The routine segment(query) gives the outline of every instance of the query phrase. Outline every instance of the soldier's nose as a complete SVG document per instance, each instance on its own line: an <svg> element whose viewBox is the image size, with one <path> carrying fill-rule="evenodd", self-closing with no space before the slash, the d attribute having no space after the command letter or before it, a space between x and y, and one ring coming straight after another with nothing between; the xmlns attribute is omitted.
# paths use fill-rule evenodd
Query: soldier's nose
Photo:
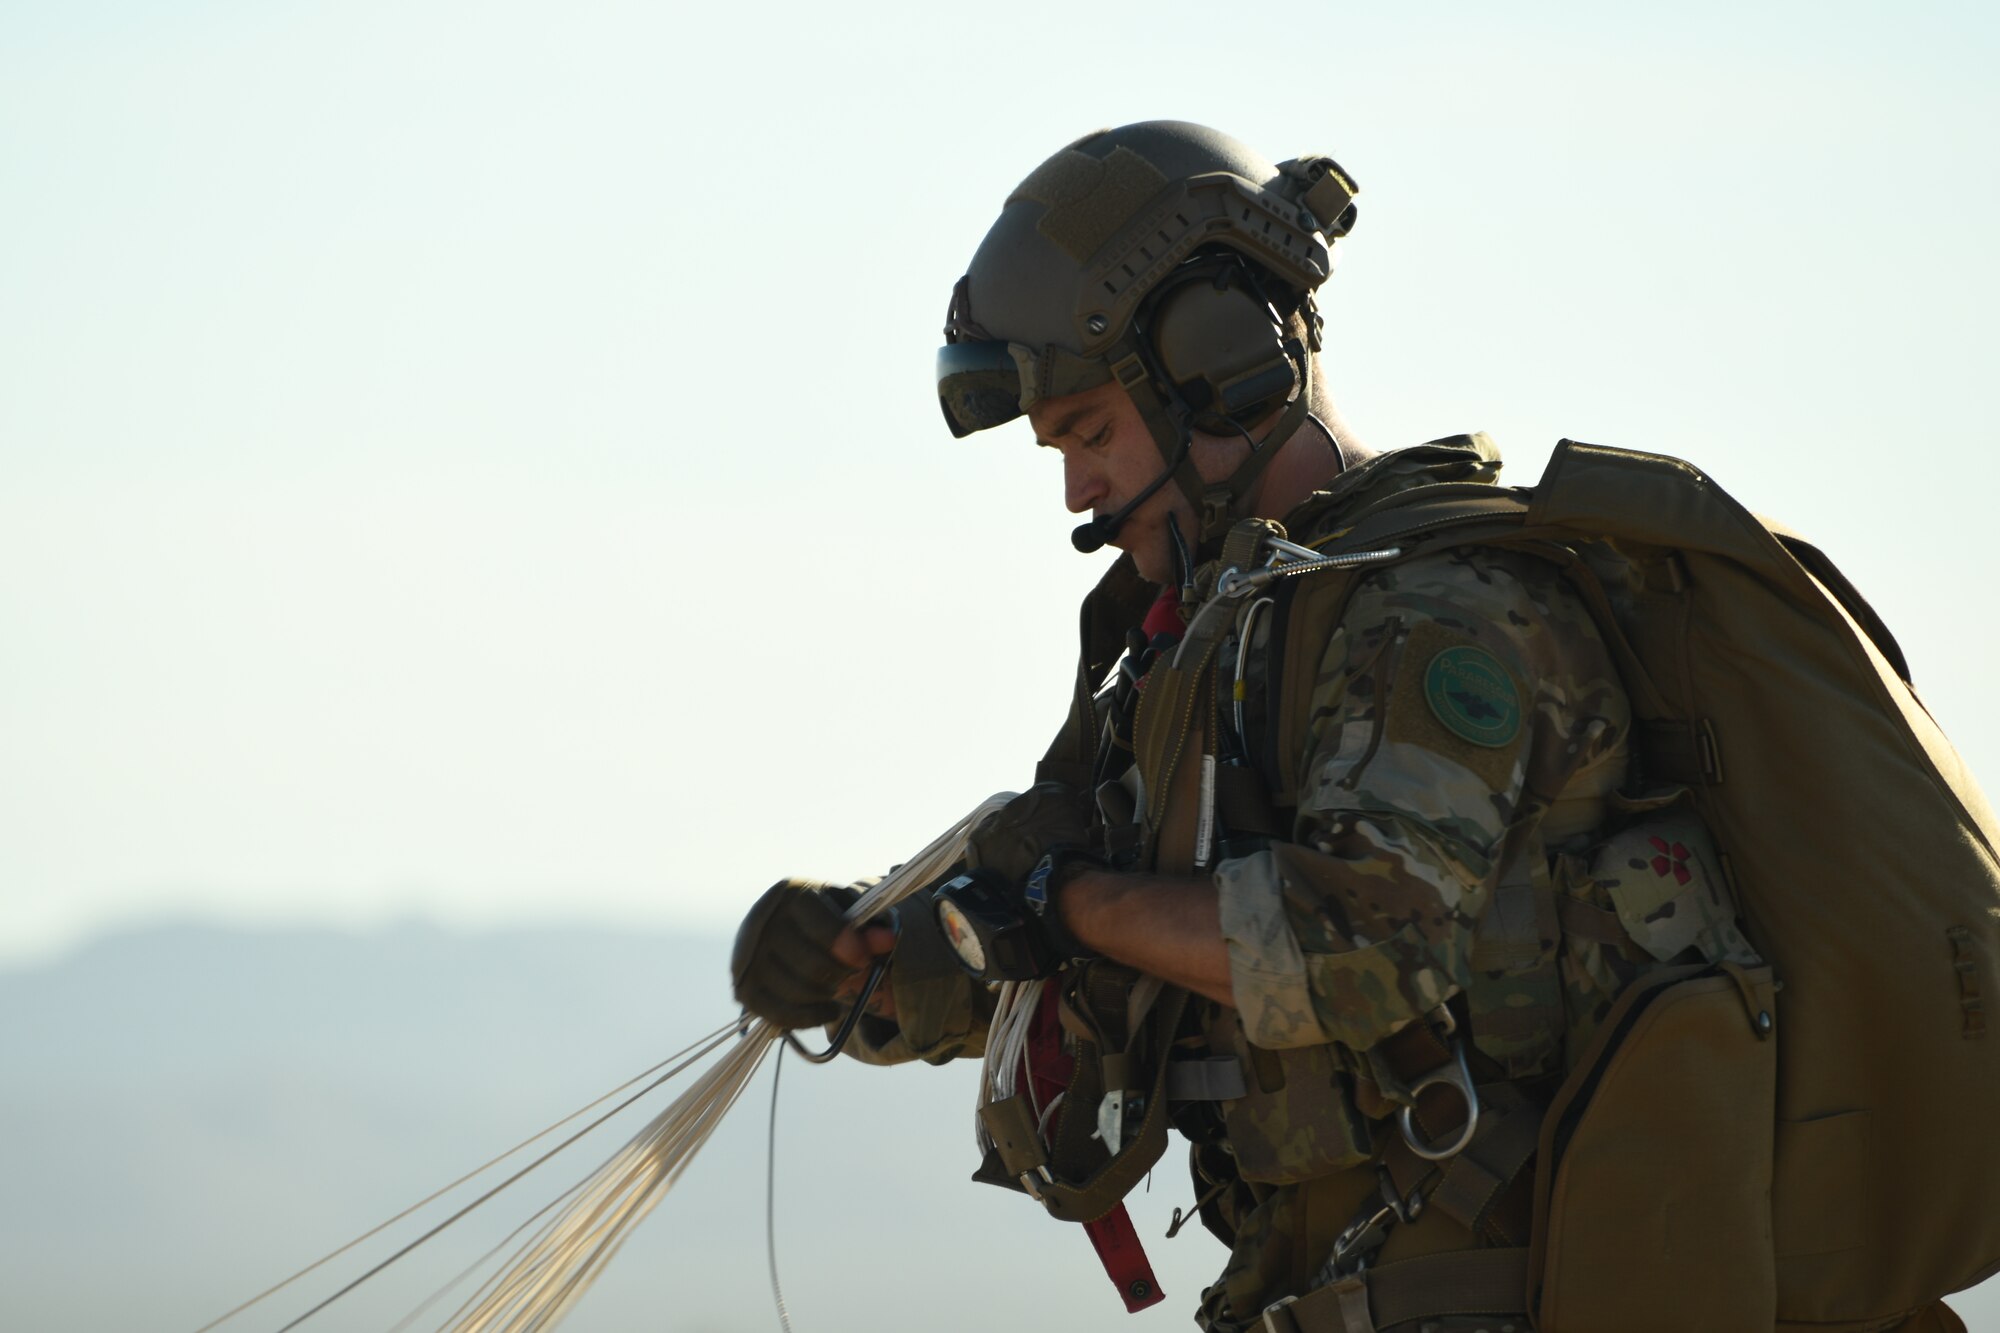
<svg viewBox="0 0 2000 1333"><path fill-rule="evenodd" d="M1065 501L1069 513L1081 513L1094 509L1105 496L1107 489L1101 476L1085 461L1081 460L1073 453L1065 453L1064 460Z"/></svg>

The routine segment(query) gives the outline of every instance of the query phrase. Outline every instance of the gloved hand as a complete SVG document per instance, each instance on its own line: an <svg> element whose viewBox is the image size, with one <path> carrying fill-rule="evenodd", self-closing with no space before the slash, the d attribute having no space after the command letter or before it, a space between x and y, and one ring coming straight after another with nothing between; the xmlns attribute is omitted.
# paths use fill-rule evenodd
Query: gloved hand
<svg viewBox="0 0 2000 1333"><path fill-rule="evenodd" d="M991 870L1016 883L1026 878L1040 860L1052 849L1086 853L1090 845L1090 808L1081 794L1061 782L1045 782L1036 784L981 821L967 836L966 863L970 868Z"/></svg>
<svg viewBox="0 0 2000 1333"><path fill-rule="evenodd" d="M968 869L988 871L1004 880L1019 898L1024 914L1042 930L1058 958L1084 958L1098 956L1069 931L1058 912L1057 899L1064 881L1081 867L1102 866L1103 860L1090 849L1090 806L1081 794L1061 783L1045 782L1036 784L981 822L968 836L966 858Z"/></svg>
<svg viewBox="0 0 2000 1333"><path fill-rule="evenodd" d="M845 927L845 910L860 896L854 889L789 878L770 887L749 910L739 928L732 953L731 968L735 997L746 1009L789 1030L827 1025L843 1016L844 1008L835 995L855 970L835 956L831 948Z"/></svg>

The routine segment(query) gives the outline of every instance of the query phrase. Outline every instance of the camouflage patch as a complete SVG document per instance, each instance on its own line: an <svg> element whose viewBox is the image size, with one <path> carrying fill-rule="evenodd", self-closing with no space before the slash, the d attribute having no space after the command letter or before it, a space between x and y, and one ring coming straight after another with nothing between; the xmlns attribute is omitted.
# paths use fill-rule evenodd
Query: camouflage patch
<svg viewBox="0 0 2000 1333"><path fill-rule="evenodd" d="M1521 722L1520 696L1510 676L1491 653L1473 645L1442 650L1430 659L1424 674L1424 698L1434 714L1452 733L1476 745L1489 748L1505 747L1519 734Z"/></svg>

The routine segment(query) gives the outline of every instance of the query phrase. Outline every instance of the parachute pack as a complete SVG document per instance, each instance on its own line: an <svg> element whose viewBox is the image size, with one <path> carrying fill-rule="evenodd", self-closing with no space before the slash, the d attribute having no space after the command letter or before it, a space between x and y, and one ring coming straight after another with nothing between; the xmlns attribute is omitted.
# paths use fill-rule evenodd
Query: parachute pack
<svg viewBox="0 0 2000 1333"><path fill-rule="evenodd" d="M2000 1269L2000 1061L1983 1011L2000 959L2000 823L1912 687L1903 654L1875 613L1819 550L1782 526L1753 516L1694 467L1673 458L1563 441L1534 488L1439 483L1395 494L1320 549L1325 556L1397 549L1396 560L1470 543L1520 548L1565 566L1612 647L1633 702L1642 777L1651 786L1683 786L1715 838L1749 938L1770 968L1663 968L1631 986L1574 1067L1541 1124L1527 1305L1543 1333L1685 1327L1874 1330Z"/></svg>

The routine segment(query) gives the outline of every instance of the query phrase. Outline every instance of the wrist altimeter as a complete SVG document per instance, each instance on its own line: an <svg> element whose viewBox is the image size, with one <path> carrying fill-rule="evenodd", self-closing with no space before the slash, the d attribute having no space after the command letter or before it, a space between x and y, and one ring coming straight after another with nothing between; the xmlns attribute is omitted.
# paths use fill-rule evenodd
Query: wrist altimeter
<svg viewBox="0 0 2000 1333"><path fill-rule="evenodd" d="M990 870L966 870L940 885L935 894L936 913L944 933L964 968L983 981L1024 981L1048 975L1071 958L1093 955L1062 926L1055 907L1056 890L1076 872L1099 864L1087 853L1071 849L1055 849L1045 854L1018 885Z"/></svg>

